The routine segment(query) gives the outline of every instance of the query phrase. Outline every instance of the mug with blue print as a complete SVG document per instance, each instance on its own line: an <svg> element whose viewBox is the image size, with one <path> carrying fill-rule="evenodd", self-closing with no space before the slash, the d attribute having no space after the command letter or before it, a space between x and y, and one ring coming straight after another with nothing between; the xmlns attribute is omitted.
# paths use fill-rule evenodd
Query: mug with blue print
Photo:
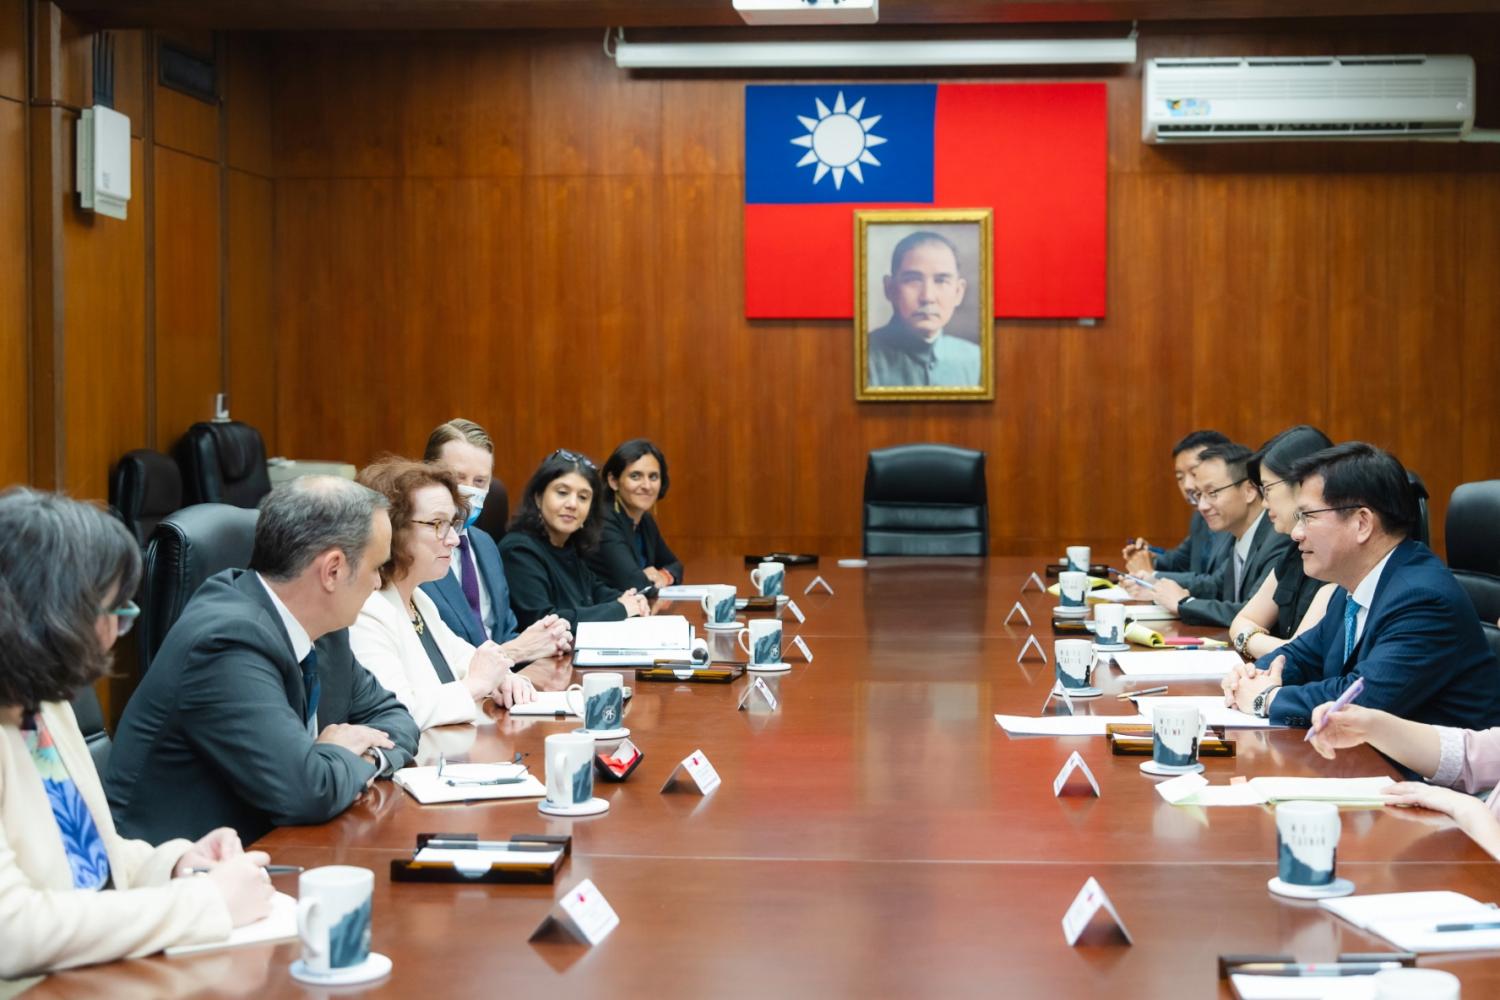
<svg viewBox="0 0 1500 1000"><path fill-rule="evenodd" d="M1082 617L1087 615L1086 599L1089 588L1089 578L1085 572L1066 571L1059 574L1059 589L1060 603L1057 611L1058 615L1068 617Z"/></svg>
<svg viewBox="0 0 1500 1000"><path fill-rule="evenodd" d="M783 564L779 562L761 562L750 574L751 581L761 596L776 596L783 594L783 587L785 570Z"/></svg>
<svg viewBox="0 0 1500 1000"><path fill-rule="evenodd" d="M711 625L732 625L736 619L736 602L737 592L735 587L727 585L713 585L706 588L706 593L700 600L706 615L706 622Z"/></svg>
<svg viewBox="0 0 1500 1000"><path fill-rule="evenodd" d="M592 736L584 733L555 733L545 737L544 746L547 795L545 805L564 809L589 803L593 797L593 763L595 744Z"/></svg>
<svg viewBox="0 0 1500 1000"><path fill-rule="evenodd" d="M591 673L584 677L582 685L573 685L568 688L565 695L569 708L583 720L583 729L589 732L607 732L621 728L623 715L623 674L607 673Z"/></svg>
<svg viewBox="0 0 1500 1000"><path fill-rule="evenodd" d="M1093 644L1089 639L1059 639L1054 641L1054 666L1056 681L1071 694L1094 694L1099 690L1092 685L1092 676L1095 663Z"/></svg>
<svg viewBox="0 0 1500 1000"><path fill-rule="evenodd" d="M1278 875L1282 882L1292 886L1319 887L1330 885L1335 880L1336 850L1341 831L1341 823L1337 806L1330 802L1290 801L1277 804L1275 813L1277 833Z"/></svg>
<svg viewBox="0 0 1500 1000"><path fill-rule="evenodd" d="M299 895L297 913L297 928L302 950L302 962L309 973L326 975L363 964L370 955L372 901L374 874L368 868L337 865L305 870L299 877Z"/></svg>
<svg viewBox="0 0 1500 1000"><path fill-rule="evenodd" d="M1090 569L1091 561L1091 549L1087 546L1069 546L1066 550L1066 570L1088 574Z"/></svg>
<svg viewBox="0 0 1500 1000"><path fill-rule="evenodd" d="M1201 769L1198 759L1203 726L1200 709L1195 705L1160 705L1152 708L1153 760L1161 771L1196 771Z"/></svg>
<svg viewBox="0 0 1500 1000"><path fill-rule="evenodd" d="M740 646L749 656L751 665L779 665L782 661L782 622L778 619L752 619L746 628L741 630L738 635Z"/></svg>

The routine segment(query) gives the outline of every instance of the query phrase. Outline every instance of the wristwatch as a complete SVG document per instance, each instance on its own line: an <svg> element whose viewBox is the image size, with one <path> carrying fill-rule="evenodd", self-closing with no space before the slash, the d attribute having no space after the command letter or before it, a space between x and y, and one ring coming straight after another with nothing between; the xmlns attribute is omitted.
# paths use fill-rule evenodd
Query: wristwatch
<svg viewBox="0 0 1500 1000"><path fill-rule="evenodd" d="M1249 640L1256 635L1266 634L1266 629L1253 625L1241 630L1235 635L1233 644L1235 649L1244 659L1248 660L1252 658L1247 648Z"/></svg>
<svg viewBox="0 0 1500 1000"><path fill-rule="evenodd" d="M1271 694L1279 688L1279 684L1267 688L1255 696L1252 706L1252 714L1260 718L1267 718L1269 711L1269 702Z"/></svg>

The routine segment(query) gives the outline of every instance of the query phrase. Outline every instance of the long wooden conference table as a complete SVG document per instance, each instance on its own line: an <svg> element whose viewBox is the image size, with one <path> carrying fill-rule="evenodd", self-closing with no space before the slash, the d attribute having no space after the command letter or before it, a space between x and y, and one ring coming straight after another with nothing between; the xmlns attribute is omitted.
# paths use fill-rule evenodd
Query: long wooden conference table
<svg viewBox="0 0 1500 1000"><path fill-rule="evenodd" d="M635 682L625 721L646 758L626 784L595 784L612 808L597 818L558 821L538 814L535 801L423 807L390 782L380 782L339 819L321 826L281 828L259 842L279 864L359 864L375 871L373 947L395 961L388 980L339 992L384 997L595 996L712 997L819 996L1200 997L1232 995L1216 973L1219 953L1291 953L1304 962L1390 947L1310 904L1280 899L1265 888L1275 869L1275 823L1269 808L1177 808L1162 800L1134 757L1112 757L1104 737L1009 739L993 714L1042 714L1053 671L1033 654L1016 659L1032 631L1051 657L1050 598L1020 586L1043 559L875 559L865 569L792 568L787 586L808 620L786 619L786 635L803 635L815 658L769 680L781 703L775 713L736 711L746 677L730 685ZM1451 888L1483 900L1500 900L1500 867L1444 817L1423 810L1346 810L1337 867L1365 893ZM134 960L51 976L27 997L322 996L335 992L300 985L287 972L299 949L291 942L186 957ZM391 884L389 862L410 855L419 832L468 832L501 839L516 833L571 833L574 851L553 886ZM1396 773L1367 747L1324 761L1304 743L1302 731L1238 731L1238 757L1204 760L1214 784L1236 775L1364 776ZM512 717L491 705L489 725L446 728L424 743L425 754L494 762L522 750L539 762L543 738L578 723ZM528 941L558 895L585 877L592 879L622 919L618 930L593 949L557 936ZM1135 938L1132 946L1101 925L1069 948L1060 917L1089 876L1097 877ZM1420 964L1456 972L1468 998L1500 995L1500 954L1425 956ZM695 748L706 752L724 781L710 796L659 792L668 773ZM1052 778L1075 749L1097 776L1103 795L1053 797ZM1103 696L1078 711L1128 715L1120 675L1106 669ZM739 559L693 563L693 579L749 584ZM568 662L531 667L542 686L560 689L578 678ZM1036 625L1003 622L1019 598ZM1172 684L1172 694L1212 693L1216 684ZM837 593L801 593L817 571ZM679 602L668 610L701 624L702 611ZM296 894L294 875L278 886Z"/></svg>

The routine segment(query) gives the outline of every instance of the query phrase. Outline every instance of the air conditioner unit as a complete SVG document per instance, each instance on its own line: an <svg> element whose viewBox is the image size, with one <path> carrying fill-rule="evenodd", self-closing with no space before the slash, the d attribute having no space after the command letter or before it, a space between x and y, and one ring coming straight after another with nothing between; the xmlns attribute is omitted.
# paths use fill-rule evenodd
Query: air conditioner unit
<svg viewBox="0 0 1500 1000"><path fill-rule="evenodd" d="M733 7L746 23L752 25L829 25L872 24L878 21L878 0L733 0Z"/></svg>
<svg viewBox="0 0 1500 1000"><path fill-rule="evenodd" d="M1400 56L1221 58L1163 58L1146 61L1142 91L1142 139L1147 143L1355 139L1460 139L1471 131L1474 118L1475 66L1471 56Z"/></svg>
<svg viewBox="0 0 1500 1000"><path fill-rule="evenodd" d="M76 181L81 207L118 219L125 219L131 186L131 138L129 117L102 105L83 109L77 128L77 148Z"/></svg>

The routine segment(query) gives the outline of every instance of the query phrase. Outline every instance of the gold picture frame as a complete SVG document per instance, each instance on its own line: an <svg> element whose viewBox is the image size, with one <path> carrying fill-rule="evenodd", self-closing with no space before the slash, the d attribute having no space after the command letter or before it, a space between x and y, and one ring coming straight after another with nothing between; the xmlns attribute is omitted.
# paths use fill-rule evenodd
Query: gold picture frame
<svg viewBox="0 0 1500 1000"><path fill-rule="evenodd" d="M993 235L991 209L884 209L855 211L855 396L859 401L992 401L994 397ZM907 269L891 264L898 249Z"/></svg>

